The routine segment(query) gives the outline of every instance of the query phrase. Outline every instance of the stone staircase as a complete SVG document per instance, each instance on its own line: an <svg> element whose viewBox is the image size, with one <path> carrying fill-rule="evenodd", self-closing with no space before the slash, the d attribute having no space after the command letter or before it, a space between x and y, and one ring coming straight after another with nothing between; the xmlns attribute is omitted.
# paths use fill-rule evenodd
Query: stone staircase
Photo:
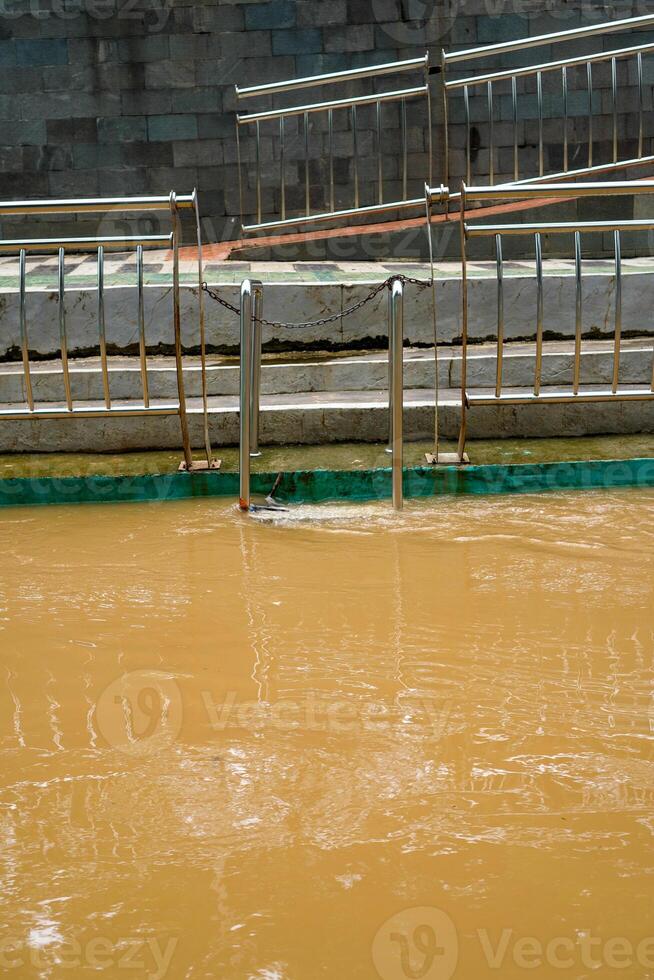
<svg viewBox="0 0 654 980"><path fill-rule="evenodd" d="M388 361L385 351L264 355L261 378L261 445L350 441L383 441L387 434ZM0 425L0 451L121 451L154 448L177 448L180 442L178 418L153 416L136 418L21 420ZM469 437L568 435L654 431L654 402L605 404L502 406L475 407L469 414ZM211 439L216 447L238 443L238 407L239 359L209 354L207 366ZM406 348L404 362L405 396L405 438L428 440L433 432L434 380L433 349ZM454 438L459 428L461 350L454 345L439 349L439 417L442 436ZM137 357L113 357L109 359L109 381L113 405L128 408L141 400L140 364ZM621 385L651 385L654 340L629 338L622 342L620 381ZM69 362L73 398L78 405L100 406L104 395L99 358L75 358ZM551 341L544 344L542 379L544 389L571 385L575 350L571 341ZM503 366L503 385L527 392L533 383L535 344L515 342L506 345ZM583 342L581 384L605 387L612 380L613 348L609 340ZM32 382L35 399L43 406L62 406L63 393L60 361L42 360L32 366ZM147 357L151 405L177 400L177 382L173 357L155 356ZM491 390L495 385L496 345L479 343L468 350L468 388L474 390ZM186 357L184 373L192 441L199 448L202 444L201 372L199 357ZM7 409L25 405L21 363L0 363L0 408Z"/></svg>

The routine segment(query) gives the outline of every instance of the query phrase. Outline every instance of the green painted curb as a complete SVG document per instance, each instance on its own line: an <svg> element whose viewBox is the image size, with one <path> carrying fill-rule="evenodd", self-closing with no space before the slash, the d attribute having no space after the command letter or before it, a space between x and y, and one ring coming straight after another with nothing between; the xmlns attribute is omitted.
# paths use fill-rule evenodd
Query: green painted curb
<svg viewBox="0 0 654 980"><path fill-rule="evenodd" d="M404 491L408 498L453 494L489 494L539 492L553 490L654 486L654 459L643 458L627 460L599 460L534 464L478 465L409 468L404 471ZM237 472L208 472L126 476L92 476L0 479L0 507L49 504L162 501L221 496L237 499L239 478ZM287 503L316 503L328 501L360 501L387 498L391 493L391 469L386 468L348 471L317 470L277 473L256 473L252 475L252 494L269 494L276 483L275 499Z"/></svg>

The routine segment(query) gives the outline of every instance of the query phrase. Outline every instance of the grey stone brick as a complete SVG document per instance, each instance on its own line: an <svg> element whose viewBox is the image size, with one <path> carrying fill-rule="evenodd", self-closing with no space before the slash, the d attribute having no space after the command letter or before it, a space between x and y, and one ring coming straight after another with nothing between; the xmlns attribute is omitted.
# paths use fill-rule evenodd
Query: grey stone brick
<svg viewBox="0 0 654 980"><path fill-rule="evenodd" d="M174 167L196 166L207 167L214 167L223 162L223 143L219 140L193 140L191 141L177 141L172 144Z"/></svg>
<svg viewBox="0 0 654 980"><path fill-rule="evenodd" d="M195 67L193 62L169 61L147 63L145 70L145 86L151 89L192 88L195 84Z"/></svg>
<svg viewBox="0 0 654 980"><path fill-rule="evenodd" d="M33 171L56 171L69 170L73 164L73 156L71 146L30 146L23 149L23 165L26 170Z"/></svg>
<svg viewBox="0 0 654 980"><path fill-rule="evenodd" d="M173 93L169 91L157 90L128 90L121 92L121 112L126 115L135 114L154 115L163 115L171 112L173 105Z"/></svg>
<svg viewBox="0 0 654 980"><path fill-rule="evenodd" d="M221 97L218 87L196 88L192 90L182 90L173 94L172 105L173 112L187 113L208 112L214 111L221 106Z"/></svg>
<svg viewBox="0 0 654 980"><path fill-rule="evenodd" d="M46 143L47 135L45 119L32 119L27 121L19 122L5 121L2 125L2 138L5 143L19 145L41 145Z"/></svg>
<svg viewBox="0 0 654 980"><path fill-rule="evenodd" d="M318 27L328 25L341 25L347 23L347 5L346 0L300 0L296 3L297 13L297 22L299 27Z"/></svg>
<svg viewBox="0 0 654 980"><path fill-rule="evenodd" d="M99 142L121 142L145 140L147 136L146 118L142 116L119 116L121 117L103 118L98 119L97 126Z"/></svg>
<svg viewBox="0 0 654 980"><path fill-rule="evenodd" d="M148 140L153 141L166 141L196 139L198 135L197 116L170 114L168 115L153 116L148 119Z"/></svg>
<svg viewBox="0 0 654 980"><path fill-rule="evenodd" d="M229 63L233 63L239 59L267 57L273 53L270 31L251 31L239 33L225 33L218 36L218 49L215 55ZM287 52L273 52L277 53L289 53Z"/></svg>
<svg viewBox="0 0 654 980"><path fill-rule="evenodd" d="M296 3L292 0L269 0L269 2L248 4L244 7L245 27L247 31L287 28L295 26L296 20Z"/></svg>
<svg viewBox="0 0 654 980"><path fill-rule="evenodd" d="M354 26L324 28L324 43L326 52L355 52L373 49L375 33L372 24Z"/></svg>
<svg viewBox="0 0 654 980"><path fill-rule="evenodd" d="M235 125L233 117L228 116L222 113L211 113L209 114L198 114L198 134L200 139L234 139Z"/></svg>
<svg viewBox="0 0 654 980"><path fill-rule="evenodd" d="M274 54L286 55L293 54L305 54L323 51L323 39L321 31L317 29L304 28L296 30L273 30L272 35L272 49Z"/></svg>
<svg viewBox="0 0 654 980"><path fill-rule="evenodd" d="M68 45L66 39L42 39L19 39L15 42L16 64L22 66L64 65L68 63Z"/></svg>
<svg viewBox="0 0 654 980"><path fill-rule="evenodd" d="M47 142L55 144L61 143L94 142L97 138L97 122L95 117L89 118L67 119L53 119L47 120Z"/></svg>

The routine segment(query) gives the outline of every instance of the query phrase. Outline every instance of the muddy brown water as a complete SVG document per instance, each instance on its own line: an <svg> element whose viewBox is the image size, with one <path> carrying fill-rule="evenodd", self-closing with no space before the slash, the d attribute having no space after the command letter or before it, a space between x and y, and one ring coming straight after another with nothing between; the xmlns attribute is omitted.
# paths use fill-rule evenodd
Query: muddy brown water
<svg viewBox="0 0 654 980"><path fill-rule="evenodd" d="M0 627L0 834L0 976L42 978L81 976L312 980L319 977L447 980L492 977L654 977L653 643L654 491L611 491L413 502L397 517L386 504L297 508L272 520L249 519L222 501L5 510L1 516Z"/></svg>

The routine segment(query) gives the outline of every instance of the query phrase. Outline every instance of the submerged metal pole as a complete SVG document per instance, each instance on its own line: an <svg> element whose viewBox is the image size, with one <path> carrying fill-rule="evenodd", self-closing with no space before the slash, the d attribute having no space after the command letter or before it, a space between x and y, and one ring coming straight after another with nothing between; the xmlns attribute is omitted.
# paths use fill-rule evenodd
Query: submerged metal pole
<svg viewBox="0 0 654 980"><path fill-rule="evenodd" d="M394 280L389 293L389 330L391 366L391 434L392 456L392 500L394 510L403 509L403 341L404 337L403 326L403 283L399 280Z"/></svg>
<svg viewBox="0 0 654 980"><path fill-rule="evenodd" d="M250 433L252 394L253 303L252 298L253 292L261 294L261 282L247 279L242 282L240 297L240 379L239 424L240 431L239 448L239 506L241 510L249 510L250 504Z"/></svg>
<svg viewBox="0 0 654 980"><path fill-rule="evenodd" d="M263 299L261 285L257 282L253 282L253 294L252 327L251 334L252 338L251 355L250 428L250 457L257 457L261 455L259 447L260 380L261 376L261 349L262 345L261 326Z"/></svg>

